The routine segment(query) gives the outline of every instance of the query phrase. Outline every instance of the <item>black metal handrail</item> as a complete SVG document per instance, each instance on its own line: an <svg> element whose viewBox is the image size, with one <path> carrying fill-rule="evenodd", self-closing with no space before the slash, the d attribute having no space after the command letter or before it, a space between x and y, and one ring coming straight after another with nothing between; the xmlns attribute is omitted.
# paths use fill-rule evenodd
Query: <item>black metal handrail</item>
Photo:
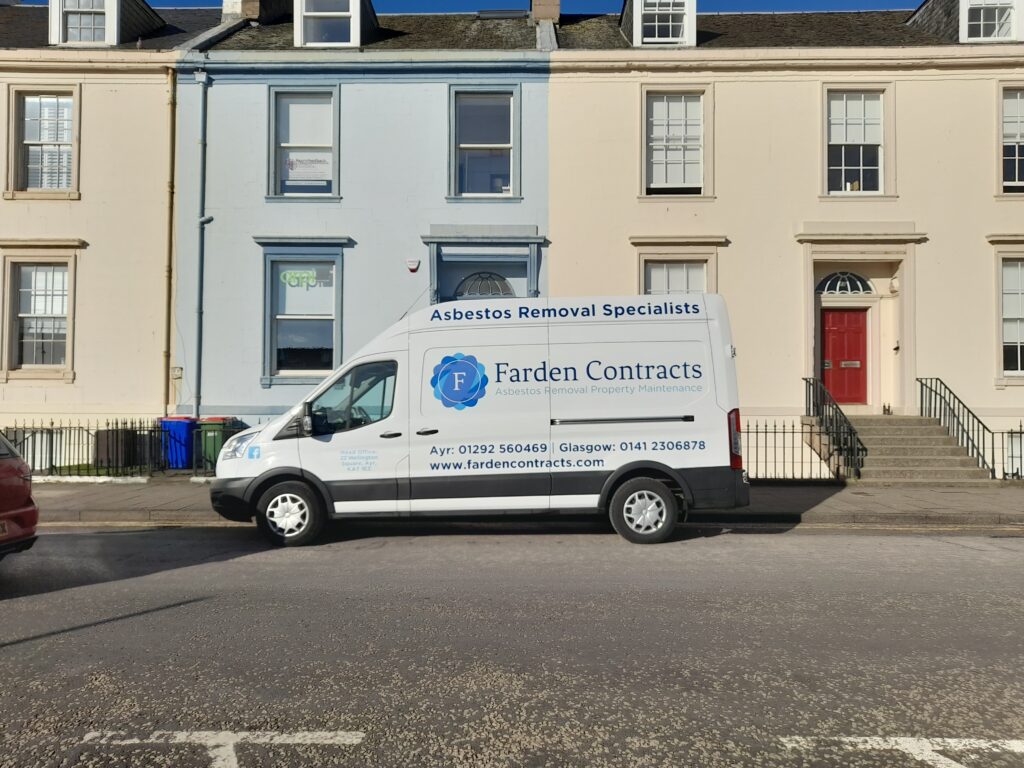
<svg viewBox="0 0 1024 768"><path fill-rule="evenodd" d="M919 389L919 412L922 417L937 419L957 442L962 447L977 461L980 468L988 470L995 479L995 441L993 433L940 378L917 378Z"/></svg>
<svg viewBox="0 0 1024 768"><path fill-rule="evenodd" d="M839 460L835 469L837 476L859 478L867 451L852 424L829 393L820 379L814 378L805 378L805 416L816 418L822 431L828 438L827 448L829 455L825 458L831 467L834 458Z"/></svg>

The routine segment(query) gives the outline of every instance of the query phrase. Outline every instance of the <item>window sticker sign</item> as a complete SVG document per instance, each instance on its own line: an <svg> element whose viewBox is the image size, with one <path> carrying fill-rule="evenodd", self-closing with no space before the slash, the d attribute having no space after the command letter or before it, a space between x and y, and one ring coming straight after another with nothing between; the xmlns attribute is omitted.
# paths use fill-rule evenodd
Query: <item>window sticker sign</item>
<svg viewBox="0 0 1024 768"><path fill-rule="evenodd" d="M287 159L285 164L287 181L322 181L331 179L332 164L331 157L325 154L304 154L292 153Z"/></svg>
<svg viewBox="0 0 1024 768"><path fill-rule="evenodd" d="M303 288L307 290L317 287L331 287L331 279L332 273L328 271L320 278L316 269L291 269L280 271L280 282L290 288Z"/></svg>

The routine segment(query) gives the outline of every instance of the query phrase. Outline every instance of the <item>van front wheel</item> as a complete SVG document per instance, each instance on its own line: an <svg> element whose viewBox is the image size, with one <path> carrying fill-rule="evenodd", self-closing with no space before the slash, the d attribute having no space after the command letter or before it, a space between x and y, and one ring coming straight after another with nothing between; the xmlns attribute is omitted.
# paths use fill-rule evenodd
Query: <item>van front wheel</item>
<svg viewBox="0 0 1024 768"><path fill-rule="evenodd" d="M325 524L325 517L318 499L309 487L303 483L293 481L279 483L271 487L261 496L257 506L256 520L258 528L273 543L279 546L302 546L312 543L320 534Z"/></svg>
<svg viewBox="0 0 1024 768"><path fill-rule="evenodd" d="M612 496L609 513L612 524L617 533L632 543L643 544L663 543L672 535L678 519L679 505L672 491L661 481L650 478L634 478L623 483Z"/></svg>

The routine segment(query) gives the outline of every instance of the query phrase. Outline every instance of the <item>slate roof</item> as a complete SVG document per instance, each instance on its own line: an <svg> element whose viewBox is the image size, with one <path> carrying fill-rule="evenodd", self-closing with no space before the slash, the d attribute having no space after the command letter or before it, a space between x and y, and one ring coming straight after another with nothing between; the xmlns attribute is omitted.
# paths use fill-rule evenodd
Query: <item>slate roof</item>
<svg viewBox="0 0 1024 768"><path fill-rule="evenodd" d="M165 20L167 26L143 38L142 45L143 50L167 50L182 44L202 33L221 24L221 8L193 9L181 9L155 8L156 12ZM118 48L136 48L136 42L127 42Z"/></svg>
<svg viewBox="0 0 1024 768"><path fill-rule="evenodd" d="M915 46L949 44L945 40L917 26L905 25L911 11L860 12L697 14L698 48ZM362 48L372 50L536 50L536 29L527 18L480 18L475 14L391 14L378 16L380 29ZM563 14L556 31L560 50L612 50L632 47L619 30L619 14L595 15ZM170 50L220 23L220 9L159 9L158 13L168 24L142 40L143 50ZM48 48L47 8L43 6L0 6L0 48ZM215 45L213 50L293 50L293 24L289 18L276 23L247 27ZM118 48L127 50L136 48L136 41L127 41Z"/></svg>
<svg viewBox="0 0 1024 768"><path fill-rule="evenodd" d="M919 28L905 24L912 11L883 11L879 12L850 12L697 14L697 46L710 48L911 46L946 45L947 41ZM619 30L619 15L563 15L557 33L559 49L582 50L626 49L632 47Z"/></svg>
<svg viewBox="0 0 1024 768"><path fill-rule="evenodd" d="M218 25L221 19L221 9L169 9L161 8L156 11L167 24L162 28L142 39L142 50L169 50L201 33ZM16 5L12 6L0 6L0 48L48 48L48 7ZM115 48L123 50L135 50L138 41L129 41Z"/></svg>
<svg viewBox="0 0 1024 768"><path fill-rule="evenodd" d="M0 6L0 48L35 48L47 46L48 38L48 8L38 6L16 6Z"/></svg>
<svg viewBox="0 0 1024 768"><path fill-rule="evenodd" d="M374 50L536 50L536 29L525 16L517 18L481 19L475 14L378 14L379 29L368 42L364 39L362 49ZM293 24L290 18L283 21L243 29L214 46L213 50L294 50Z"/></svg>

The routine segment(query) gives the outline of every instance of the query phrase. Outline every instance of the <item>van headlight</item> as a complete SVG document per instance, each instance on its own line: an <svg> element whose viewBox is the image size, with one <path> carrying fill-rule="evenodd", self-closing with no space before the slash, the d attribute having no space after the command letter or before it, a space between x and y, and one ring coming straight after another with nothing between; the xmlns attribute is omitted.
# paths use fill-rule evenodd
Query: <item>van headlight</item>
<svg viewBox="0 0 1024 768"><path fill-rule="evenodd" d="M235 436L229 439L224 445L220 454L220 460L226 460L244 457L246 446L256 437L258 433L250 433Z"/></svg>

